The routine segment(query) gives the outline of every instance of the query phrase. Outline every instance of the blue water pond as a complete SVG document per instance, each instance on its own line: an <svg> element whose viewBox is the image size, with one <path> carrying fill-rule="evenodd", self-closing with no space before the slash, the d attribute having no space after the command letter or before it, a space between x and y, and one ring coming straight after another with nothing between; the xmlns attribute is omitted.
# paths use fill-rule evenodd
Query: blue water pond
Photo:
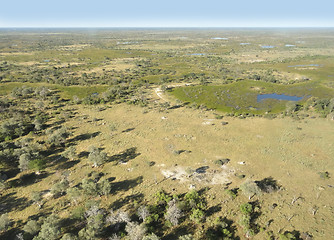
<svg viewBox="0 0 334 240"><path fill-rule="evenodd" d="M260 102L266 99L274 99L281 100L294 101L298 101L302 99L304 97L291 96L283 94L278 94L274 93L272 94L258 94L257 97L257 102Z"/></svg>
<svg viewBox="0 0 334 240"><path fill-rule="evenodd" d="M203 56L207 54L203 53L191 53L193 54L189 54L187 55L194 56Z"/></svg>
<svg viewBox="0 0 334 240"><path fill-rule="evenodd" d="M275 47L276 46L266 45L265 46L261 46L261 48L267 49L271 49Z"/></svg>
<svg viewBox="0 0 334 240"><path fill-rule="evenodd" d="M291 65L287 67L319 67L322 65L316 64L308 64L306 65Z"/></svg>

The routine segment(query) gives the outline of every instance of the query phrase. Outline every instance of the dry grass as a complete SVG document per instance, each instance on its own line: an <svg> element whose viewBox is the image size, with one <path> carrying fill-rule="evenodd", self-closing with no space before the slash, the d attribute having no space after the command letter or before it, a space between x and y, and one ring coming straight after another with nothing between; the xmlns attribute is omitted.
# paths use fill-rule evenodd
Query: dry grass
<svg viewBox="0 0 334 240"><path fill-rule="evenodd" d="M239 119L223 118L230 123L224 126L220 124L221 120L212 120L213 125L203 125L203 120L213 118L212 113L182 108L163 113L153 110L145 114L141 108L125 105L118 105L101 112L94 108L79 108L80 115L85 115L89 116L86 121L76 120L66 123L70 126L80 126L76 131L76 135L86 133L101 132L97 137L78 143L78 152L86 151L90 145L101 147L111 156L121 153L127 149L134 147L139 155L125 164L108 163L100 170L116 178L116 182L143 176L143 182L130 190L108 198L107 202L111 203L117 199L136 193L143 193L149 200L154 193L162 188L169 192L185 192L192 183L198 189L210 185L208 196L212 196L212 205L224 202L231 208L237 208L238 204L248 200L242 196L231 202L227 201L222 190L227 182L222 180L220 184L210 182L205 180L199 181L189 178L186 182L174 177L166 178L161 172L171 171L175 173L175 169L182 169L180 177L188 167L194 169L205 166L218 175L223 171L220 167L214 164L215 160L226 157L231 159L227 166L236 172L228 175L229 179L232 183L229 188L237 187L244 181L235 176L243 174L254 180L261 180L270 176L285 189L277 193L266 194L259 198L262 203L263 216L258 220L265 222L273 218L274 222L270 228L275 231L296 229L302 231L312 232L317 239L327 239L334 234L330 223L323 220L332 219L331 204L334 196L331 188L326 185L332 180L324 180L319 178L318 171L325 171L334 172L334 157L333 146L334 138L332 121L321 119L310 119L298 122L288 118L271 120L255 118L243 120ZM85 174L92 170L83 160L74 169L71 177L74 182L79 182ZM315 216L310 214L309 210L313 206L320 207ZM111 123L117 126L117 131L111 134L109 127ZM272 211L267 209L274 203L278 204L278 208ZM233 212L225 211L226 216L233 218ZM148 167L148 161L155 161L155 166ZM175 154L173 150L187 150L179 154ZM92 123L93 118L102 120ZM301 197L296 202L292 201L299 196ZM246 162L242 166L239 162ZM260 233L258 239L263 238Z"/></svg>
<svg viewBox="0 0 334 240"><path fill-rule="evenodd" d="M320 179L318 172L334 173L333 122L325 119L311 119L296 121L288 118L271 120L260 118L239 119L224 117L223 121L227 121L228 125L222 125L220 120L214 118L214 112L195 110L183 107L161 112L156 109L147 109L119 103L99 112L99 106L75 106L76 117L68 119L65 125L69 127L75 126L73 138L85 134L99 133L89 138L75 142L78 153L86 152L91 145L102 148L108 153L112 161L99 168L92 168L85 157L81 157L79 162L69 168L71 185L76 185L92 171L104 172L107 178L114 177L113 183L119 187L107 198L101 198L102 204L107 207L138 194L143 194L146 201L151 201L155 192L162 189L172 193L180 193L188 191L190 187L198 189L210 187L206 194L210 206L222 205L222 211L211 216L207 222L220 215L224 216L237 222L239 205L248 201L247 197L240 194L234 201L224 193L225 188L233 189L240 186L246 179L259 180L270 177L278 182L282 189L277 192L263 194L252 199L260 201L262 215L256 220L262 227L271 219L275 219L268 229L275 232L295 229L312 233L315 239L330 239L334 234L332 226L332 209L333 189L327 185L333 185L332 179ZM68 217L71 209L68 205L63 206L61 202L65 200L66 196L53 200L48 200L40 211L36 205L29 205L11 212L10 218L26 221L28 217L39 212L60 211L62 217ZM29 199L32 191L48 191L57 179L60 163L46 169L50 175L31 185L15 188L13 193L16 199ZM214 161L228 157L231 161L222 167ZM191 173L202 167L206 167L205 173ZM126 202L123 207L127 210L135 201ZM254 239L264 239L264 233L258 233ZM117 161L125 158L129 160L122 165ZM245 175L245 179L239 179L239 175ZM116 126L116 130L112 131L110 126ZM278 204L276 208L272 209L272 204ZM211 124L202 124L208 120ZM150 166L150 161L156 164Z"/></svg>

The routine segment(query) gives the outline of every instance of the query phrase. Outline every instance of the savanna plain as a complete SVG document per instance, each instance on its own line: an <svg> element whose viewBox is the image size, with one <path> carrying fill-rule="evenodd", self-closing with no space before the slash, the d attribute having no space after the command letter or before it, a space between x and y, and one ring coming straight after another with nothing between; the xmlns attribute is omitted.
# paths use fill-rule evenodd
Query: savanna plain
<svg viewBox="0 0 334 240"><path fill-rule="evenodd" d="M334 29L264 29L158 29L0 29L0 239L35 240L120 239L141 240L240 239L304 239L334 239L334 181Z"/></svg>

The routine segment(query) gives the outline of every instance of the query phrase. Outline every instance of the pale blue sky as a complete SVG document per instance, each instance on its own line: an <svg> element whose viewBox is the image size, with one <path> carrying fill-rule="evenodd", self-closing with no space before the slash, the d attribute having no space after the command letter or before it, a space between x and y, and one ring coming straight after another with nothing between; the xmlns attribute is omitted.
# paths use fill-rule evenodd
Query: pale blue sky
<svg viewBox="0 0 334 240"><path fill-rule="evenodd" d="M0 27L320 27L334 27L334 0L303 1L299 0L276 0L272 1L256 0L205 0L201 1L177 0L162 1L156 0L121 0L117 1L111 0L93 0L89 1L67 0L56 0L52 1L42 0L5 0L1 2L0 15Z"/></svg>

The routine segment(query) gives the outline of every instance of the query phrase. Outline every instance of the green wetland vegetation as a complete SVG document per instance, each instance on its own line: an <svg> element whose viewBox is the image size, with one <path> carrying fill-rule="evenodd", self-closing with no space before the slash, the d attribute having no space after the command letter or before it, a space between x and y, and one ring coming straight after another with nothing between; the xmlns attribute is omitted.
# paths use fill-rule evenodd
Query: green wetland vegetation
<svg viewBox="0 0 334 240"><path fill-rule="evenodd" d="M0 239L36 240L105 239L166 239L329 239L333 238L334 157L334 29L0 29ZM258 100L262 96L291 98L291 101L270 98Z"/></svg>

